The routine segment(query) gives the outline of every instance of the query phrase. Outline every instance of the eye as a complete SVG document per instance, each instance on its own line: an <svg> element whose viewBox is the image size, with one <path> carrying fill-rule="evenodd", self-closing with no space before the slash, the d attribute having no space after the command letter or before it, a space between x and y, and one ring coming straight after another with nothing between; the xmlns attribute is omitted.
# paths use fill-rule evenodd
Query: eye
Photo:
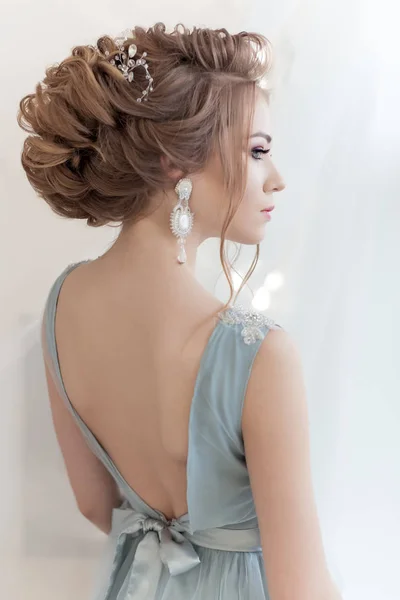
<svg viewBox="0 0 400 600"><path fill-rule="evenodd" d="M250 152L252 152L252 156L257 160L262 160L262 157L259 155L262 154L266 155L266 154L270 153L270 149L265 150L264 148L255 148Z"/></svg>

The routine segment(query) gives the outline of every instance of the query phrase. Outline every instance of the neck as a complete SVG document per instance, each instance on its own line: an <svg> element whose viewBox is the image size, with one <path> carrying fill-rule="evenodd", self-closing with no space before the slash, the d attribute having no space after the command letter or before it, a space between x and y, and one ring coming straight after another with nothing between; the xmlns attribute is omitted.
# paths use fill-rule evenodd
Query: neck
<svg viewBox="0 0 400 600"><path fill-rule="evenodd" d="M142 219L132 225L123 227L117 239L109 250L103 255L103 259L110 263L114 262L117 269L125 269L136 272L144 270L149 274L156 273L159 277L162 273L166 277L195 276L197 254L197 250L202 240L194 228L185 241L186 263L180 264L177 259L180 248L177 238L171 232L168 221L161 223L153 215Z"/></svg>
<svg viewBox="0 0 400 600"><path fill-rule="evenodd" d="M128 227L124 226L119 236L110 249L97 259L108 272L108 284L111 290L131 303L133 297L135 307L146 312L154 310L161 322L171 313L171 306L181 319L187 314L189 306L196 304L207 314L221 308L221 303L199 283L195 275L197 250L204 239L196 230L195 224L186 241L185 247L188 259L182 265L178 261L179 245L177 239L170 231L168 217L161 224L153 215L142 219Z"/></svg>

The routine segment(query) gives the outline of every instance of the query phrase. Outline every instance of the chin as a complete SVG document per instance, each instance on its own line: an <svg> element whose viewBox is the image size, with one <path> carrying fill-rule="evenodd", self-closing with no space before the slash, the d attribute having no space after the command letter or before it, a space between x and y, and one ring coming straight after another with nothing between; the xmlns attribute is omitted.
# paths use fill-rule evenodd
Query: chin
<svg viewBox="0 0 400 600"><path fill-rule="evenodd" d="M256 245L262 242L265 237L266 232L265 231L265 226L256 230L248 231L235 231L235 233L226 238L230 240L230 241L245 245Z"/></svg>

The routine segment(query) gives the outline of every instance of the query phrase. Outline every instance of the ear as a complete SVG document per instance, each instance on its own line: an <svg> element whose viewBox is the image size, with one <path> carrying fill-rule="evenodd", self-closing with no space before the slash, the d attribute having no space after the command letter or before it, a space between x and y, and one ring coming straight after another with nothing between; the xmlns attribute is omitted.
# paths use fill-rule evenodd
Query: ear
<svg viewBox="0 0 400 600"><path fill-rule="evenodd" d="M160 159L162 169L165 173L172 181L177 182L184 175L182 170L175 167L170 159L166 155L162 155Z"/></svg>

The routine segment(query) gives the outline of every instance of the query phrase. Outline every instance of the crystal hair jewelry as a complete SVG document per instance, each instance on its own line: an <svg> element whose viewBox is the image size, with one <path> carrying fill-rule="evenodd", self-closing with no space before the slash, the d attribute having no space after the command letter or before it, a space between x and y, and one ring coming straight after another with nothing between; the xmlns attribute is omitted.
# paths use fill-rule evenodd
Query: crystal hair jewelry
<svg viewBox="0 0 400 600"><path fill-rule="evenodd" d="M144 51L141 56L135 60L135 57L137 53L137 46L133 43L130 44L126 50L125 43L132 35L131 30L126 30L121 35L114 39L115 42L118 47L118 52L112 55L109 61L110 63L121 71L126 80L130 83L134 80L134 70L140 66L144 68L146 72L146 77L149 81L147 88L142 91L142 95L137 100L137 102L146 101L148 100L147 96L153 89L153 79L148 70L148 64L145 58L148 54ZM108 57L110 53L106 50L105 55Z"/></svg>
<svg viewBox="0 0 400 600"><path fill-rule="evenodd" d="M185 248L186 239L192 229L194 214L190 211L188 203L192 190L192 181L188 178L181 178L175 186L175 190L178 195L179 199L170 216L170 226L173 234L178 238L179 252L177 259L180 264L185 263L187 258Z"/></svg>

